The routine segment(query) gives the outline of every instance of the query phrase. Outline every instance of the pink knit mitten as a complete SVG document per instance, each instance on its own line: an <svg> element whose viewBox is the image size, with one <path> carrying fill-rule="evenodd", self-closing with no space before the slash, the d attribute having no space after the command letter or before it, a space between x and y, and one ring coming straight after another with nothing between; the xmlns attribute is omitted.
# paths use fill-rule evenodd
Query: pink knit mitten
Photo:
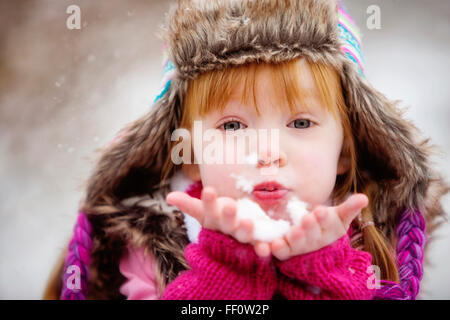
<svg viewBox="0 0 450 320"><path fill-rule="evenodd" d="M278 290L285 298L298 300L313 299L372 299L375 291L371 284L369 277L373 276L369 268L372 258L370 254L366 252L353 249L350 245L350 241L347 234L335 242L319 250L302 255L296 256L284 261L276 261L276 265L282 274L278 276Z"/></svg>
<svg viewBox="0 0 450 320"><path fill-rule="evenodd" d="M191 269L183 272L173 281L168 285L162 299L174 300L191 299L211 299L220 300L243 299L271 299L275 291L277 283L275 267L271 259L264 259L257 256L252 245L241 243L229 236L203 228L199 235L199 243L188 245L184 253Z"/></svg>

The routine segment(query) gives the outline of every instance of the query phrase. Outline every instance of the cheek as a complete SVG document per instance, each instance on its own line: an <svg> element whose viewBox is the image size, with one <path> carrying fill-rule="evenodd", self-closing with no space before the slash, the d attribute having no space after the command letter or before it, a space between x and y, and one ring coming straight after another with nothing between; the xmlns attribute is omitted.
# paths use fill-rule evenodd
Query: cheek
<svg viewBox="0 0 450 320"><path fill-rule="evenodd" d="M231 176L234 174L239 175L243 174L241 166L237 165L217 164L201 164L200 167L200 173L203 186L210 186L214 187L219 196L225 196L234 198L238 198L241 196L241 192L236 189L236 180Z"/></svg>
<svg viewBox="0 0 450 320"><path fill-rule="evenodd" d="M298 193L303 200L312 204L324 204L328 199L334 188L336 180L338 157L335 152L330 152L330 150L323 149L315 147L317 148L312 148L307 152L297 152L291 162L293 171L296 172Z"/></svg>
<svg viewBox="0 0 450 320"><path fill-rule="evenodd" d="M322 184L330 184L329 180L334 179L336 175L337 171L337 156L329 154L325 152L321 152L316 150L303 157L297 161L297 170L303 173L305 177L310 177L315 179L315 183Z"/></svg>
<svg viewBox="0 0 450 320"><path fill-rule="evenodd" d="M242 157L238 157L236 153L237 147L237 139L227 139L223 136L220 138L209 140L203 143L203 163L199 165L201 178L203 185L211 186L215 188L219 196L226 196L234 198L238 198L244 195L242 191L236 188L236 178L232 177L235 175L240 176L246 176L245 171L246 166ZM245 149L244 155L247 151Z"/></svg>
<svg viewBox="0 0 450 320"><path fill-rule="evenodd" d="M219 196L225 196L234 198L238 198L240 196L240 192L236 188L236 181L232 174L240 175L243 170L242 166L234 163L236 161L234 148L231 147L231 144L227 144L225 138L221 139L217 139L203 143L204 148L203 149L204 153L203 162L200 166L200 173L203 185L206 186L210 186L214 188Z"/></svg>

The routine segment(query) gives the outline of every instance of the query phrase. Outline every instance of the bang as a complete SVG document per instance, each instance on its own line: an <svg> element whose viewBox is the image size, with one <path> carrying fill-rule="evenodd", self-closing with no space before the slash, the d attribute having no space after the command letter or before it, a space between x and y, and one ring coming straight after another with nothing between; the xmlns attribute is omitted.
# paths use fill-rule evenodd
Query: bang
<svg viewBox="0 0 450 320"><path fill-rule="evenodd" d="M257 78L263 67L268 68L271 76L271 80L278 103L275 105L282 111L288 111L294 113L300 104L302 109L309 110L310 107L307 102L310 97L317 96L326 110L330 112L336 117L343 107L343 100L339 77L334 69L322 64L312 63L302 59L297 59L280 63L254 63L230 67L205 73L190 82L187 91L183 115L180 127L190 129L196 117L201 117L215 110L222 112L227 103L238 88L242 87L241 102L248 107L253 107L258 116L260 115L255 90ZM316 88L308 88L303 85L300 64L303 60L309 66Z"/></svg>

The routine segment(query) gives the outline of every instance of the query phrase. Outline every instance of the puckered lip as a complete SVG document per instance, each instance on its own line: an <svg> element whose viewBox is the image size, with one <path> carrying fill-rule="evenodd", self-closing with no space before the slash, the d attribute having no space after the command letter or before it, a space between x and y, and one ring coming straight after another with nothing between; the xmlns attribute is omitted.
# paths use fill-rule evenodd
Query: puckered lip
<svg viewBox="0 0 450 320"><path fill-rule="evenodd" d="M288 190L286 187L279 183L275 181L267 181L258 184L253 187L253 192L258 191L266 191L271 192L279 190Z"/></svg>
<svg viewBox="0 0 450 320"><path fill-rule="evenodd" d="M254 200L260 204L263 208L267 208L284 202L287 198L290 190L281 184L275 181L267 181L262 183L255 185L253 190L251 194Z"/></svg>

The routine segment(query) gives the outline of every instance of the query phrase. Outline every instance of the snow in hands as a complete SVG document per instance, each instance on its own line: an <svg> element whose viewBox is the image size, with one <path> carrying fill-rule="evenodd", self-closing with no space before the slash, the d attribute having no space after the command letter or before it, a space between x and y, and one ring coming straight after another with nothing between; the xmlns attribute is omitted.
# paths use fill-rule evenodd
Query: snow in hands
<svg viewBox="0 0 450 320"><path fill-rule="evenodd" d="M258 203L247 197L242 198L237 200L237 216L238 220L249 219L253 221L254 227L254 238L259 241L270 242L276 239L281 238L288 233L292 225L299 225L303 217L308 213L307 204L294 196L288 202L286 208L290 221L283 219L276 220L271 218L271 214L270 210L266 213ZM283 197L283 190L279 189L277 183L272 182L255 185L255 183L239 175L232 174L231 176L236 179L236 188L250 195L252 194L263 202L276 202L277 198Z"/></svg>

